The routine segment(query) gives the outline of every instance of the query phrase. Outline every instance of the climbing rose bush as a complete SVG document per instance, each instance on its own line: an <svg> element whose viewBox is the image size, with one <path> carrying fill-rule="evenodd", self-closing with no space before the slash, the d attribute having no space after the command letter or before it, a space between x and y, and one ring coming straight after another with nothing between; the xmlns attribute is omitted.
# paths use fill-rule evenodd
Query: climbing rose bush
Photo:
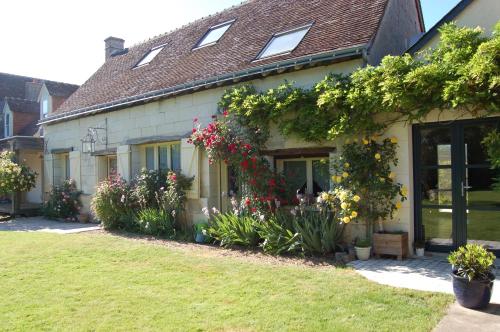
<svg viewBox="0 0 500 332"><path fill-rule="evenodd" d="M221 118L213 117L212 121L204 129L196 118L194 122L194 127L189 142L206 151L210 163L221 161L233 167L241 184L240 196L245 207L251 211L263 210L270 211L274 210L276 201L286 204L289 200L286 184L283 177L271 170L269 162L259 154L259 146L255 143L256 139L250 136L249 131L242 133L235 119L233 119L226 110Z"/></svg>
<svg viewBox="0 0 500 332"><path fill-rule="evenodd" d="M0 194L10 194L16 192L27 192L35 187L37 173L32 170L26 165L17 163L13 161L14 154L7 152L0 152Z"/></svg>

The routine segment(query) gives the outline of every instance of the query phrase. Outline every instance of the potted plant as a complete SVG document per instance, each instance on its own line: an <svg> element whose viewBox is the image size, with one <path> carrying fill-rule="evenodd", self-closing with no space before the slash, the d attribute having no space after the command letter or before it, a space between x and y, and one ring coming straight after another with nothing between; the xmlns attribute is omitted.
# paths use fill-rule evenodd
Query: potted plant
<svg viewBox="0 0 500 332"><path fill-rule="evenodd" d="M452 265L452 278L454 294L459 304L467 308L475 309L486 307L490 301L493 289L493 283L495 276L492 271L494 261L496 258L494 254L488 251L481 246L476 244L468 244L449 254L448 260Z"/></svg>
<svg viewBox="0 0 500 332"><path fill-rule="evenodd" d="M207 231L209 226L207 222L201 222L203 223L198 223L194 225L193 224L194 232L194 238L196 243L205 243L209 241L209 239Z"/></svg>
<svg viewBox="0 0 500 332"><path fill-rule="evenodd" d="M420 240L416 240L414 245L415 245L416 256L419 257L424 257L425 253L425 241Z"/></svg>
<svg viewBox="0 0 500 332"><path fill-rule="evenodd" d="M371 244L369 240L367 239L358 239L355 244L355 248L356 254L359 260L363 260L364 261L369 259L370 258L371 248Z"/></svg>

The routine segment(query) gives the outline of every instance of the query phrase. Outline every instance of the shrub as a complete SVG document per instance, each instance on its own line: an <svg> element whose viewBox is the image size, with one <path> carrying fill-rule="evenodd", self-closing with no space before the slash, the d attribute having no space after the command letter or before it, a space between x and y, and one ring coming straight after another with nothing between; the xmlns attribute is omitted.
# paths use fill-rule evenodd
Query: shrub
<svg viewBox="0 0 500 332"><path fill-rule="evenodd" d="M278 212L278 213L259 225L258 232L259 236L264 240L260 245L262 247L263 251L272 255L280 255L286 253L295 253L301 250L302 246L300 233L297 233L293 227L291 227L287 221L291 218L287 218L284 214Z"/></svg>
<svg viewBox="0 0 500 332"><path fill-rule="evenodd" d="M235 245L246 246L256 246L259 242L260 239L257 231L258 227L257 225L258 221L253 217L249 215L239 215L232 213L227 213L223 214L216 214L211 221L208 231L210 236L217 242L219 242L221 246L228 247Z"/></svg>
<svg viewBox="0 0 500 332"><path fill-rule="evenodd" d="M137 216L137 222L139 227L139 231L144 234L156 236L166 237L171 239L175 237L176 233L174 226L175 222L175 216L169 214L164 210L152 208L147 208L140 211Z"/></svg>
<svg viewBox="0 0 500 332"><path fill-rule="evenodd" d="M12 153L8 152L0 152L0 195L8 194L16 192L26 192L34 188L37 174L25 165L14 162Z"/></svg>
<svg viewBox="0 0 500 332"><path fill-rule="evenodd" d="M294 229L300 234L302 251L306 254L314 255L315 254L323 254L334 253L339 245L343 231L343 225L331 211L311 211L301 211L295 214L294 219Z"/></svg>
<svg viewBox="0 0 500 332"><path fill-rule="evenodd" d="M451 253L448 257L449 262L452 264L454 273L459 276L470 279L468 281L477 280L488 280L491 276L493 263L496 258L494 254L488 251L481 246L476 244L467 244L467 245L460 247L455 251Z"/></svg>
<svg viewBox="0 0 500 332"><path fill-rule="evenodd" d="M77 217L82 205L80 199L81 191L77 190L74 180L70 179L65 181L61 186L53 186L49 194L49 198L43 208L43 214L45 217L53 219L58 218L63 218L69 221L77 221Z"/></svg>
<svg viewBox="0 0 500 332"><path fill-rule="evenodd" d="M114 176L99 183L95 194L91 202L91 208L94 214L101 223L105 229L129 229L133 228L134 220L134 209L137 205L132 194L130 185L124 180L118 176Z"/></svg>

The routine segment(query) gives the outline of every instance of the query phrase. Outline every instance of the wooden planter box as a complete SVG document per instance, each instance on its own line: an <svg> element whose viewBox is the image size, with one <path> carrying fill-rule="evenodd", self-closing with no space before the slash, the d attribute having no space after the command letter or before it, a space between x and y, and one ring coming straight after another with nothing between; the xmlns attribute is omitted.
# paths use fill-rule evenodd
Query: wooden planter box
<svg viewBox="0 0 500 332"><path fill-rule="evenodd" d="M381 255L392 255L397 256L398 261L404 259L402 258L408 257L408 233L390 234L392 233L373 233L373 245L374 253L378 258Z"/></svg>

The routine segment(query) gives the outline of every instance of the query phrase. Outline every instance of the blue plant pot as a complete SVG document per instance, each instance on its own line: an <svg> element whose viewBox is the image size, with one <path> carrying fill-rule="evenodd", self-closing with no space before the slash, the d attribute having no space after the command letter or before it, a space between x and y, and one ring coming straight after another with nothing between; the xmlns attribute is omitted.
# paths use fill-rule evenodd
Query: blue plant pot
<svg viewBox="0 0 500 332"><path fill-rule="evenodd" d="M458 276L453 272L451 273L454 293L458 303L464 307L471 309L478 309L486 307L490 302L493 290L493 282L495 277L492 273L489 280L474 280L470 281L466 278Z"/></svg>
<svg viewBox="0 0 500 332"><path fill-rule="evenodd" d="M196 243L205 243L205 236L201 233L196 233L195 240Z"/></svg>

